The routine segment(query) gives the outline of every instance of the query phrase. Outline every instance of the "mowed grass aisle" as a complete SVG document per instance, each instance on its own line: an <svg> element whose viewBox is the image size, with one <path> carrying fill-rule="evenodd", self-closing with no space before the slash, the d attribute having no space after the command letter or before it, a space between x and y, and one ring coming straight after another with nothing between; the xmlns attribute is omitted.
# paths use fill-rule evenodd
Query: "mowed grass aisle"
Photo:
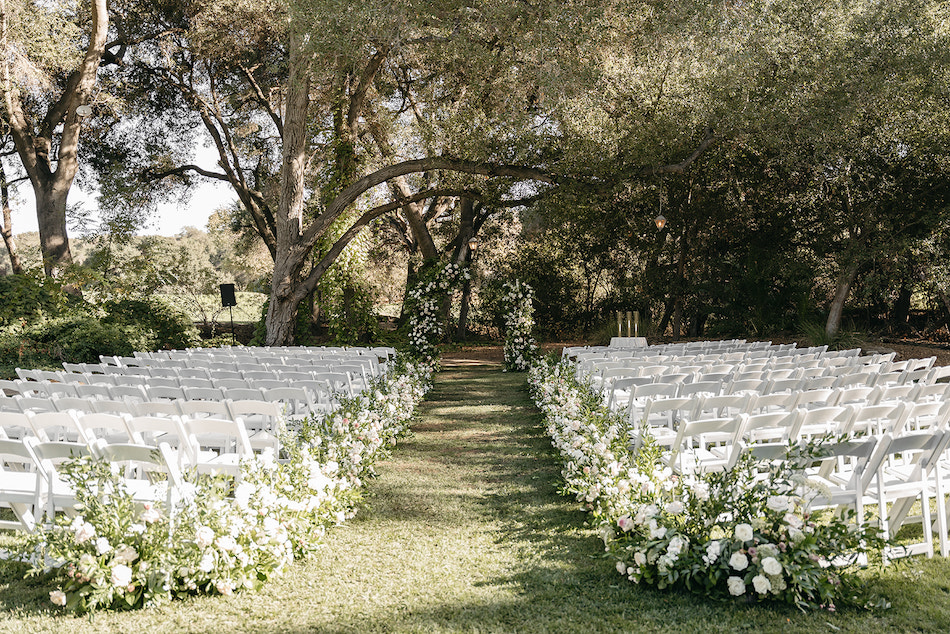
<svg viewBox="0 0 950 634"><path fill-rule="evenodd" d="M691 595L642 589L619 578L595 531L584 526L585 517L573 500L558 495L559 466L541 427L540 417L528 398L522 374L503 374L497 365L456 364L441 372L413 427L414 432L379 469L380 476L368 484L367 505L355 519L329 533L326 547L257 593L197 599L135 613L95 615L92 619L49 614L45 586L11 579L8 566L0 571L0 632L64 632L476 632L813 632L950 631L950 592L947 560L914 560L902 568L892 567L881 587L896 604L892 611L877 615L859 610L802 615L793 609L708 602Z"/></svg>

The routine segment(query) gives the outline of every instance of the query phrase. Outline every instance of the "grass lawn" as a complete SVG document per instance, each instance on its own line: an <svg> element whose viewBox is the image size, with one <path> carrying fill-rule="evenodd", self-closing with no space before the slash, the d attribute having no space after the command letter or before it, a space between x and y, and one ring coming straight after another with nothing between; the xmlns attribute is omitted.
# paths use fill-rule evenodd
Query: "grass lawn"
<svg viewBox="0 0 950 634"><path fill-rule="evenodd" d="M329 533L325 548L255 594L196 599L134 613L103 613L87 619L54 614L47 599L48 587L38 580L19 580L19 566L0 562L0 632L339 632L757 632L950 632L950 561L914 559L890 566L873 588L894 603L888 611L847 610L806 614L787 607L708 602L695 596L640 588L620 578L594 530L588 529L575 503L557 494L559 467L527 395L523 375L501 373L496 365L457 365L438 374L434 391L422 406L413 433L380 468L380 477L368 484L368 504L355 519Z"/></svg>

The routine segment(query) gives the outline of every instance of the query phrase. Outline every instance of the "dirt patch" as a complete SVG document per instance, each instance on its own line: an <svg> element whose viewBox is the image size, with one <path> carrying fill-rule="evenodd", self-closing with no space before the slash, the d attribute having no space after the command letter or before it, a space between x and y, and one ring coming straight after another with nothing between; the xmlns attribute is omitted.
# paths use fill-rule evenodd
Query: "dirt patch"
<svg viewBox="0 0 950 634"><path fill-rule="evenodd" d="M935 365L943 366L950 365L950 350L925 343L917 343L911 344L887 342L874 342L866 344L864 348L864 353L875 352L884 352L893 351L897 353L895 360L899 361L908 359L927 358L932 356L936 357Z"/></svg>
<svg viewBox="0 0 950 634"><path fill-rule="evenodd" d="M443 352L441 358L444 364L448 361L448 365L465 365L475 362L504 364L504 349L502 345L479 345L462 345L459 349ZM544 343L539 345L541 352L546 355L552 352L560 353L564 346L586 345L584 342L566 342Z"/></svg>
<svg viewBox="0 0 950 634"><path fill-rule="evenodd" d="M936 365L950 365L950 350L939 344L931 345L925 342L917 343L897 343L886 341L871 341L864 345L864 354L893 351L897 353L895 360L902 360L916 358L936 357ZM467 365L487 363L500 364L504 362L504 351L502 345L463 345L458 349L442 353L442 360L444 364L452 366ZM541 353L560 352L563 347L568 346L585 345L584 342L571 341L567 342L546 343L540 344Z"/></svg>

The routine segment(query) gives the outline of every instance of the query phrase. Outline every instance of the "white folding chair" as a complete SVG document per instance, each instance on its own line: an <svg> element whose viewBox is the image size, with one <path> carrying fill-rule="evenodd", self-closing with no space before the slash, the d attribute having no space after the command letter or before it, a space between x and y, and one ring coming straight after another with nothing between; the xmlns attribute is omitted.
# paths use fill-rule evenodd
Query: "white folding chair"
<svg viewBox="0 0 950 634"><path fill-rule="evenodd" d="M284 430L283 404L277 402L261 400L227 400L225 404L232 419L239 419L243 420L253 449L258 450L271 447L277 452L280 446L279 436Z"/></svg>
<svg viewBox="0 0 950 634"><path fill-rule="evenodd" d="M0 439L0 506L10 508L16 520L0 519L0 529L11 529L32 532L36 524L36 516L43 510L43 501L40 496L44 488L44 477L39 468L39 461L33 450L36 440L32 437L26 437L20 440Z"/></svg>
<svg viewBox="0 0 950 634"><path fill-rule="evenodd" d="M666 461L668 466L677 474L701 473L710 471L725 470L732 448L729 441L741 434L741 428L746 417L740 415L727 418L720 418L691 421L681 421L678 427L676 436L671 447L671 451Z"/></svg>
<svg viewBox="0 0 950 634"><path fill-rule="evenodd" d="M76 503L75 490L59 476L58 466L67 460L71 460L91 455L91 448L86 442L54 441L44 441L40 440L32 446L40 466L39 470L44 479L40 496L45 500L45 510L47 518L52 522L57 511L62 511L73 516Z"/></svg>
<svg viewBox="0 0 950 634"><path fill-rule="evenodd" d="M28 435L33 435L33 431L26 413L18 411L0 411L0 438L7 439L21 439Z"/></svg>
<svg viewBox="0 0 950 634"><path fill-rule="evenodd" d="M891 439L884 459L879 462L873 492L877 500L882 531L885 537L893 539L905 523L920 523L923 530L922 540L914 543L888 548L884 554L885 560L903 556L924 553L929 557L933 556L933 542L930 500L932 496L944 497L941 484L935 481L936 491L931 483L930 478L940 456L947 448L950 438L946 430L933 430L906 434ZM941 537L941 549L946 551L946 517L938 500L938 532ZM911 516L909 511L919 502L920 515ZM900 456L899 460L887 460L894 456ZM898 462L898 466L887 465Z"/></svg>
<svg viewBox="0 0 950 634"><path fill-rule="evenodd" d="M182 424L187 435L192 453L192 463L200 473L217 473L240 476L240 460L253 457L253 449L242 419L182 418ZM209 449L214 455L208 454Z"/></svg>
<svg viewBox="0 0 950 634"><path fill-rule="evenodd" d="M85 443L85 436L74 413L68 410L67 412L26 412L34 435L43 442L50 441L64 441Z"/></svg>
<svg viewBox="0 0 950 634"><path fill-rule="evenodd" d="M298 420L310 416L316 409L309 393L305 388L291 387L282 387L264 390L264 400L267 401L281 403L284 415L287 420Z"/></svg>
<svg viewBox="0 0 950 634"><path fill-rule="evenodd" d="M101 440L92 447L96 457L119 467L122 478L119 483L135 502L142 503L165 502L166 511L173 518L184 481L175 456L169 445L164 442L155 447L140 444L124 443L109 443Z"/></svg>
<svg viewBox="0 0 950 634"><path fill-rule="evenodd" d="M177 402L178 408L182 415L194 418L200 418L204 417L215 418L231 418L230 411L224 400L199 400L186 400Z"/></svg>
<svg viewBox="0 0 950 634"><path fill-rule="evenodd" d="M78 396L87 398L110 399L112 398L108 386L100 384L77 384L75 387Z"/></svg>
<svg viewBox="0 0 950 634"><path fill-rule="evenodd" d="M813 439L825 436L841 434L842 428L846 425L853 410L843 407L832 406L812 409L797 408L798 416L789 432L790 436L787 440L796 441L803 439Z"/></svg>
<svg viewBox="0 0 950 634"><path fill-rule="evenodd" d="M91 443L95 440L101 440L108 443L125 443L134 441L126 423L127 415L91 413L83 415L78 418L79 427L83 430L85 439Z"/></svg>
<svg viewBox="0 0 950 634"><path fill-rule="evenodd" d="M22 413L33 412L53 412L57 411L54 401L46 397L24 396L14 396L13 398Z"/></svg>

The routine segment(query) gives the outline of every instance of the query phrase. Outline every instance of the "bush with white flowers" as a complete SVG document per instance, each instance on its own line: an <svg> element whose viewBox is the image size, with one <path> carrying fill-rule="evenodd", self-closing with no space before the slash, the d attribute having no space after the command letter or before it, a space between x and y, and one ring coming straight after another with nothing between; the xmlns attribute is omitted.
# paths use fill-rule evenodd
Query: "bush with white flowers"
<svg viewBox="0 0 950 634"><path fill-rule="evenodd" d="M406 431L414 409L429 387L430 373L414 364L405 362L387 378L377 380L362 395L345 401L340 409L323 418L310 418L284 436L280 458L270 449L243 462L238 480L190 474L182 496L170 509L163 501L142 506L134 501L111 464L88 458L66 462L62 474L75 489L80 509L74 518L59 516L54 524L38 527L19 556L32 563L30 574L48 576L58 587L49 594L52 602L75 612L139 608L194 594L229 594L242 589L254 589L319 546L326 530L352 516L361 498L362 484L374 466ZM156 499L165 500L165 482L156 483Z"/></svg>
<svg viewBox="0 0 950 634"><path fill-rule="evenodd" d="M618 572L629 580L662 588L678 587L713 597L739 597L748 601L772 599L791 603L803 609L820 608L832 610L841 602L857 602L865 582L856 574L887 545L873 525L857 529L847 516L810 512L802 495L806 480L804 466L823 454L820 441L790 447L786 459L764 467L747 456L731 471L677 478L663 462L664 452L648 438L637 451L629 451L624 419L604 409L593 390L576 382L571 364L540 362L532 366L528 377L533 398L545 416L546 430L564 460L565 492L575 495L601 530L607 552L616 560Z"/></svg>
<svg viewBox="0 0 950 634"><path fill-rule="evenodd" d="M442 268L430 279L423 279L408 293L406 300L410 304L409 333L408 338L410 353L421 362L434 368L438 357L437 346L444 333L441 312L441 307L446 298L451 296L461 282L470 279L470 270L455 263L449 263Z"/></svg>
<svg viewBox="0 0 950 634"><path fill-rule="evenodd" d="M531 363L537 356L538 348L532 335L534 320L533 316L534 312L533 306L534 292L530 285L519 280L515 280L504 283L501 301L505 324L505 340L504 347L505 371L524 371L528 369Z"/></svg>

